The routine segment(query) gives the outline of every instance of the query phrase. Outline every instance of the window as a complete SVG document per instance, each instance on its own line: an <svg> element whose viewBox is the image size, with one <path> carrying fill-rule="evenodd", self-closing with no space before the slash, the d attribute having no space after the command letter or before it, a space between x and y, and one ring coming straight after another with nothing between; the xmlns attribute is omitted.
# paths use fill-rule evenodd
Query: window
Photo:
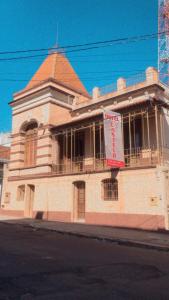
<svg viewBox="0 0 169 300"><path fill-rule="evenodd" d="M28 125L25 131L25 150L24 165L27 166L34 166L36 163L37 144L37 125L36 123L32 123Z"/></svg>
<svg viewBox="0 0 169 300"><path fill-rule="evenodd" d="M103 196L103 200L107 201L111 201L115 200L114 201L118 200L118 181L115 179L104 179L102 182L102 188Z"/></svg>
<svg viewBox="0 0 169 300"><path fill-rule="evenodd" d="M24 201L25 189L25 185L20 185L22 186L18 186L17 193L17 201Z"/></svg>

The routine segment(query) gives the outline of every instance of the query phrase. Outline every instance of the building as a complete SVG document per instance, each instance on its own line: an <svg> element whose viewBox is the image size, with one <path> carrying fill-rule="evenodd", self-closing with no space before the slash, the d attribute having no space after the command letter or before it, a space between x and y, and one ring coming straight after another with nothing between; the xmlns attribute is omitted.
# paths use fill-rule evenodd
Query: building
<svg viewBox="0 0 169 300"><path fill-rule="evenodd" d="M4 176L5 177L6 177L8 168L8 164L10 157L10 140L11 134L8 132L1 132L0 135L0 201L1 199L3 183L3 180L5 180Z"/></svg>
<svg viewBox="0 0 169 300"><path fill-rule="evenodd" d="M7 180L4 178L7 174L8 167L8 163L10 158L10 148L5 146L0 145L0 199L1 199L3 183L3 179L5 181Z"/></svg>
<svg viewBox="0 0 169 300"><path fill-rule="evenodd" d="M88 93L67 59L62 53L52 53L46 58L25 89L15 94L10 104L12 108L12 136L11 153L8 174L3 195L1 213L7 213L14 216L42 218L52 220L75 222L84 222L92 224L102 224L116 226L149 229L169 229L169 130L168 126L169 122L168 111L169 91L168 87L159 82L158 73L154 68L148 68L145 73L138 77L127 80L120 78L117 82L117 86L113 85L102 89L94 88L92 98ZM120 112L122 116L125 163L125 167L121 169L111 169L107 167L104 152L103 113L104 109Z"/></svg>
<svg viewBox="0 0 169 300"><path fill-rule="evenodd" d="M11 141L11 133L9 132L0 132L0 145L3 145L7 147L10 147Z"/></svg>

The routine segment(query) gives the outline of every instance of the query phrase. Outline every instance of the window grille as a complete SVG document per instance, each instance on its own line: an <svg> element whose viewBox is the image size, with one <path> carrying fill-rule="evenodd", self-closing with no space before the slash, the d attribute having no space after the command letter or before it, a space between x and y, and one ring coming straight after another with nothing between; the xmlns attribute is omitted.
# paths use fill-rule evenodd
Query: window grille
<svg viewBox="0 0 169 300"><path fill-rule="evenodd" d="M118 181L115 179L104 179L102 182L103 196L103 200L108 201L117 201L118 199Z"/></svg>

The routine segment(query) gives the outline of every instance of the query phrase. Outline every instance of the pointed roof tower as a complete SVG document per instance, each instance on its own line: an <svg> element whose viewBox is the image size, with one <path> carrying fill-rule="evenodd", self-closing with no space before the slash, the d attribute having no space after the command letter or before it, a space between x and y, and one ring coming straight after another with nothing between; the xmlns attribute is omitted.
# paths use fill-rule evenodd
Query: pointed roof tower
<svg viewBox="0 0 169 300"><path fill-rule="evenodd" d="M65 55L58 52L54 52L50 54L49 54L45 60L43 62L28 84L25 89L26 90L36 87L38 85L43 82L51 79L55 81L56 81L56 83L66 87L83 95L87 97L89 97L89 95L87 91L69 62Z"/></svg>

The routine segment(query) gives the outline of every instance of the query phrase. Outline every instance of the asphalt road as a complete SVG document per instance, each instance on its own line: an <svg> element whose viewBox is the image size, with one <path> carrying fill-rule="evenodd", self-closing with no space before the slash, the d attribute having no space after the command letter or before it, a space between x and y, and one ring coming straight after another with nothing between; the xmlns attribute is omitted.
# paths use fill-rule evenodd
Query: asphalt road
<svg viewBox="0 0 169 300"><path fill-rule="evenodd" d="M107 300L112 299L151 299L169 299L169 253L153 250L122 246L106 242L71 236L43 230L35 230L31 228L20 225L9 225L0 223L0 300L29 300L33 299L40 300L52 300L57 299L76 300L80 299L95 300L103 299Z"/></svg>

